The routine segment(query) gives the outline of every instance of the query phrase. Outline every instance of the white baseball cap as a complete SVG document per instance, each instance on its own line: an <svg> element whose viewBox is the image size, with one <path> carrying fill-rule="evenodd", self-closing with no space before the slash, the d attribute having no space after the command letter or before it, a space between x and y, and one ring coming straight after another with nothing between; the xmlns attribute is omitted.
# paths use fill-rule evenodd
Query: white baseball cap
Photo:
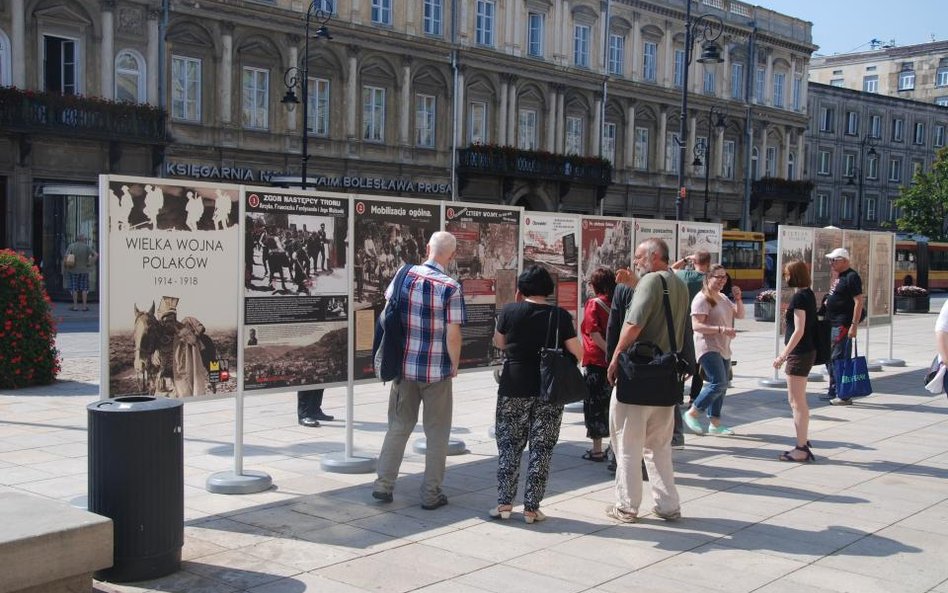
<svg viewBox="0 0 948 593"><path fill-rule="evenodd" d="M844 248L836 248L824 257L831 259L842 258L848 260L850 259L850 255L848 250Z"/></svg>

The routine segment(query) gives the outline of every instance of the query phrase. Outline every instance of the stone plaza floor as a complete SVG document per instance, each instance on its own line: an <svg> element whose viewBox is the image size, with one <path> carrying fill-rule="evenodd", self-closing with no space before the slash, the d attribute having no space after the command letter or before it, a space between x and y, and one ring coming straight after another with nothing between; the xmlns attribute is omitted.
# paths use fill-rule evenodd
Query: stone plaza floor
<svg viewBox="0 0 948 593"><path fill-rule="evenodd" d="M682 520L670 524L646 513L652 507L647 486L641 524L618 524L603 513L613 499L613 481L604 464L580 459L588 445L581 413L566 412L543 507L548 521L527 526L517 511L509 521L490 520L486 511L496 503L496 448L489 431L493 423L496 386L491 371L464 373L455 383L453 437L464 440L468 453L449 457L445 488L451 504L433 511L421 510L418 492L424 459L408 446L393 504L379 504L370 497L374 475L328 473L320 467L321 456L344 450L346 389L327 389L324 409L338 419L313 430L297 425L293 393L245 397L244 469L268 472L275 487L251 496L210 494L204 486L211 473L233 469L235 406L232 398L185 403L185 541L182 571L160 579L132 584L95 583L99 592L164 591L195 593L401 592L514 593L747 591L804 593L828 591L862 593L948 591L948 398L923 391L922 378L932 357L934 320L942 299L933 299L931 314L896 315L894 354L908 365L872 374L875 394L848 407L832 407L816 398L827 383L810 384L811 434L816 464L781 463L776 456L792 447L792 426L785 391L757 387L759 379L772 376L774 325L742 320L734 343L735 377L724 406L724 422L738 433L731 437L686 435L686 448L674 453L676 480L683 501ZM84 506L87 487L86 405L99 398L99 349L96 312L76 313L57 303L63 364L62 380L51 386L0 392L0 491L20 491ZM354 389L353 440L358 454L376 456L386 429L387 388L375 383ZM888 327L872 327L869 359L888 356Z"/></svg>

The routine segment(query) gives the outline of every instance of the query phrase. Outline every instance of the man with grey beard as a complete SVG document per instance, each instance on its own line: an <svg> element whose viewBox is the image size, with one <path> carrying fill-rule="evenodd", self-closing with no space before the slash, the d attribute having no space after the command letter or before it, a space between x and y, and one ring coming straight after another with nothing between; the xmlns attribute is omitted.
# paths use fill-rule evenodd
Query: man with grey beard
<svg viewBox="0 0 948 593"><path fill-rule="evenodd" d="M610 407L610 434L617 461L615 490L616 502L607 509L607 515L623 523L637 523L642 496L642 477L639 467L644 457L653 497L656 505L651 512L667 521L680 518L680 502L674 479L671 442L677 406L620 403L614 392ZM646 239L636 247L633 262L640 279L628 309L618 342L607 371L610 383L615 384L619 368L619 355L637 341L653 342L666 353L672 350L663 301L663 278L667 287L676 345L680 348L684 345L686 323L689 307L687 286L669 269L667 244L660 239ZM642 394L645 399L652 394Z"/></svg>

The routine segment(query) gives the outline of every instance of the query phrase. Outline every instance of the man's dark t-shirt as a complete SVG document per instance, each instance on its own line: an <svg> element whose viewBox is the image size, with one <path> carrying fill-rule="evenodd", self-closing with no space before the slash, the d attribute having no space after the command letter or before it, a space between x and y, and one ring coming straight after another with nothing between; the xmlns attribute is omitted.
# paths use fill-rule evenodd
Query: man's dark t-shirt
<svg viewBox="0 0 948 593"><path fill-rule="evenodd" d="M620 284L616 286L611 303L611 307L607 327L606 336L607 348L606 352L607 356L607 363L612 360L623 326L628 306L631 302L634 293L634 289L625 284Z"/></svg>
<svg viewBox="0 0 948 593"><path fill-rule="evenodd" d="M525 302L505 304L498 317L496 330L506 338L506 356L499 384L498 395L510 397L538 397L540 389L540 349L546 345L553 347L556 328L551 321L551 313L554 320L558 317L555 310L559 309L559 348L567 340L576 336L573 318L567 311L557 307ZM548 328L550 336L549 344L545 344Z"/></svg>
<svg viewBox="0 0 948 593"><path fill-rule="evenodd" d="M838 281L827 295L826 304L827 314L832 324L838 326L848 326L852 323L855 304L854 297L862 294L862 284L861 279L857 272L851 268L839 274Z"/></svg>
<svg viewBox="0 0 948 593"><path fill-rule="evenodd" d="M791 298L785 317L786 323L785 344L789 342L790 337L795 330L794 310L801 310L805 312L805 326L803 335L800 341L790 353L795 354L804 354L816 350L815 335L815 329L817 310L815 296L809 287L795 292Z"/></svg>

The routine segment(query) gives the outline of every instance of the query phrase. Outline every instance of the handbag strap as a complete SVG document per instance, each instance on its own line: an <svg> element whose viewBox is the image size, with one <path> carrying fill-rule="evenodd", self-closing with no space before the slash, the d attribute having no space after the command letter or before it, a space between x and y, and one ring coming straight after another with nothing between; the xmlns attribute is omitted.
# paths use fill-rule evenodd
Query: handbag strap
<svg viewBox="0 0 948 593"><path fill-rule="evenodd" d="M659 272L659 276L663 289L663 304L671 351L677 353L678 351L673 323L672 318L668 287L665 279Z"/></svg>
<svg viewBox="0 0 948 593"><path fill-rule="evenodd" d="M551 310L550 313L548 325L547 332L544 344L545 347L549 347L550 328L553 323L554 311L556 315L555 327L556 325L555 340L553 347L554 349L558 348L559 342L559 307L554 306Z"/></svg>

